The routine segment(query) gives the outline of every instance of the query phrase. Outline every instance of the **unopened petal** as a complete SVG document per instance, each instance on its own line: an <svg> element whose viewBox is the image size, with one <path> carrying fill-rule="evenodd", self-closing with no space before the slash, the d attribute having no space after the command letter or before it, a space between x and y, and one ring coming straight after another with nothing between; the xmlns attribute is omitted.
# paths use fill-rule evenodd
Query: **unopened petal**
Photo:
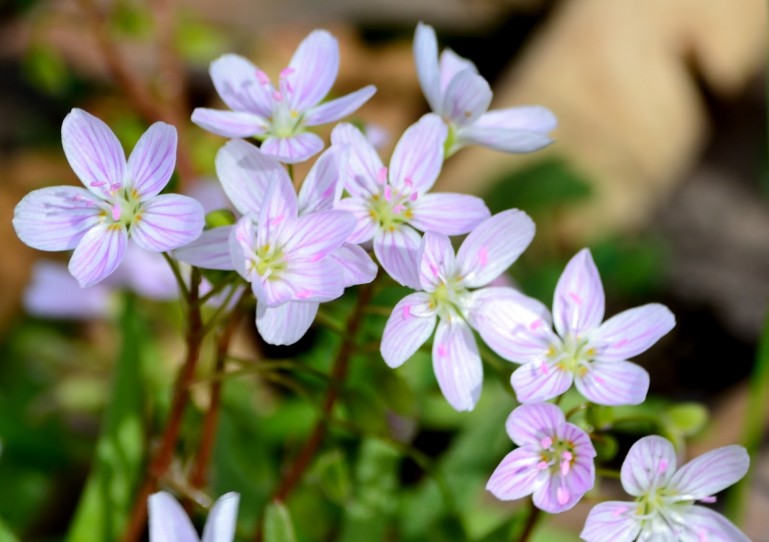
<svg viewBox="0 0 769 542"><path fill-rule="evenodd" d="M553 316L555 327L561 337L565 337L570 334L578 337L583 336L598 327L603 319L605 302L603 286L596 266L588 249L583 249L570 260L557 283L553 304Z"/></svg>
<svg viewBox="0 0 769 542"><path fill-rule="evenodd" d="M595 361L586 366L584 374L580 373L575 378L575 385L577 389L584 397L597 404L606 405L638 405L645 401L649 386L649 373L637 364L625 361L609 362Z"/></svg>
<svg viewBox="0 0 769 542"><path fill-rule="evenodd" d="M382 268L398 283L413 289L420 289L418 259L421 242L421 237L416 231L406 225L402 227L381 231L374 237L374 252Z"/></svg>
<svg viewBox="0 0 769 542"><path fill-rule="evenodd" d="M176 159L177 137L176 129L171 125L161 122L156 122L143 134L132 151L127 163L128 179L131 187L144 199L156 196L168 183L174 170Z"/></svg>
<svg viewBox="0 0 769 542"><path fill-rule="evenodd" d="M429 296L421 291L408 295L396 304L384 328L380 350L382 356L387 365L393 368L400 366L412 356L431 336L435 327L437 317L434 310L431 306Z"/></svg>
<svg viewBox="0 0 769 542"><path fill-rule="evenodd" d="M709 451L683 465L675 474L670 482L670 487L675 489L680 494L688 495L697 500L712 496L737 482L744 477L749 468L750 459L745 448L737 445L731 445Z"/></svg>
<svg viewBox="0 0 769 542"><path fill-rule="evenodd" d="M265 119L255 114L246 112L234 111L227 111L204 108L196 108L193 112L191 119L193 123L208 131L221 136L231 138L237 138L250 137L263 134L267 128L267 123Z"/></svg>
<svg viewBox="0 0 769 542"><path fill-rule="evenodd" d="M419 255L419 279L422 289L432 291L439 285L447 282L454 276L455 266L455 258L454 251L449 238L445 235L428 231L423 237Z"/></svg>
<svg viewBox="0 0 769 542"><path fill-rule="evenodd" d="M434 29L430 26L420 22L417 26L413 44L413 51L419 83L422 90L432 110L439 113L442 101L440 87L440 75L439 70L437 40Z"/></svg>
<svg viewBox="0 0 769 542"><path fill-rule="evenodd" d="M444 396L454 409L458 411L468 411L472 410L480 397L483 378L483 369L477 347L471 329L463 322L454 322L440 321L437 327L433 345L433 368L440 388Z"/></svg>
<svg viewBox="0 0 769 542"><path fill-rule="evenodd" d="M306 333L314 321L319 306L318 302L289 301L276 307L266 307L257 311L256 326L259 333L266 343L274 345L291 345L300 340Z"/></svg>
<svg viewBox="0 0 769 542"><path fill-rule="evenodd" d="M173 255L178 260L200 268L224 270L234 270L229 245L229 239L234 226L224 226L205 231L194 241L174 251Z"/></svg>
<svg viewBox="0 0 769 542"><path fill-rule="evenodd" d="M287 137L267 137L260 147L263 152L272 156L284 163L291 164L299 163L308 159L322 150L324 146L323 140L318 135L308 132L304 132Z"/></svg>
<svg viewBox="0 0 769 542"><path fill-rule="evenodd" d="M580 537L587 542L611 542L636 540L641 531L641 521L634 516L635 504L621 501L607 501L594 506L589 513Z"/></svg>
<svg viewBox="0 0 769 542"><path fill-rule="evenodd" d="M640 496L653 487L663 487L668 485L676 469L677 462L674 447L667 439L656 435L652 435L642 438L632 445L623 463L621 470L621 479L622 485L626 492L633 496Z"/></svg>
<svg viewBox="0 0 769 542"><path fill-rule="evenodd" d="M439 116L432 114L426 114L406 130L394 149L390 164L389 179L392 186L397 189L415 191L419 193L427 192L433 186L443 165L444 151L444 145L447 135L447 128Z"/></svg>
<svg viewBox="0 0 769 542"><path fill-rule="evenodd" d="M290 74L285 75L293 88L290 98L291 108L301 113L320 102L328 93L337 77L339 66L339 49L337 41L330 33L324 30L314 30L300 43L289 64Z"/></svg>
<svg viewBox="0 0 769 542"><path fill-rule="evenodd" d="M268 119L272 112L272 99L271 94L274 89L269 82L260 80L258 76L259 70L255 65L246 59L236 54L224 54L212 62L209 71L214 85L223 102L234 111L251 112Z"/></svg>
<svg viewBox="0 0 769 542"><path fill-rule="evenodd" d="M85 288L98 283L114 272L122 260L125 252L128 237L124 227L114 225L98 224L90 229L81 239L74 252L68 266L69 271L77 280L81 287Z"/></svg>
<svg viewBox="0 0 769 542"><path fill-rule="evenodd" d="M130 232L131 238L144 249L156 252L162 252L172 250L183 246L197 239L202 233L205 221L203 209L199 202L190 197L174 194L165 194L153 198L142 205L141 214L132 224Z"/></svg>
<svg viewBox="0 0 769 542"><path fill-rule="evenodd" d="M483 199L470 195L446 193L430 193L418 197L412 206L413 217L409 221L414 227L421 231L433 231L451 236L465 234L471 231L491 215Z"/></svg>
<svg viewBox="0 0 769 542"><path fill-rule="evenodd" d="M307 126L313 126L335 122L354 113L375 94L377 88L373 85L369 85L343 96L329 101L310 109L305 116L303 122Z"/></svg>
<svg viewBox="0 0 769 542"><path fill-rule="evenodd" d="M199 538L190 520L181 505L167 492L159 492L151 495L148 500L149 530L149 542L198 542Z"/></svg>
<svg viewBox="0 0 769 542"><path fill-rule="evenodd" d="M487 491L491 492L498 499L506 501L520 499L532 493L542 482L541 478L542 472L537 466L541 459L538 455L526 448L517 448L506 455L493 472L486 486Z"/></svg>
<svg viewBox="0 0 769 542"><path fill-rule="evenodd" d="M618 314L604 322L593 335L590 342L597 352L596 359L611 361L628 359L647 350L675 326L675 317L668 308L660 304L649 304L631 309Z"/></svg>
<svg viewBox="0 0 769 542"><path fill-rule="evenodd" d="M231 542L234 540L237 518L239 499L239 494L231 492L219 497L210 511L203 531L202 542Z"/></svg>

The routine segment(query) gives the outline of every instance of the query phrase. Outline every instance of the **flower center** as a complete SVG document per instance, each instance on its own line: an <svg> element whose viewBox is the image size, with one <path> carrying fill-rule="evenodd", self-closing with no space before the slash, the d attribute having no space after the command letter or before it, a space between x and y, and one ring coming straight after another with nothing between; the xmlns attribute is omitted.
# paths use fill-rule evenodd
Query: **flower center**
<svg viewBox="0 0 769 542"><path fill-rule="evenodd" d="M418 192L413 189L413 183L410 177L406 179L404 189L396 189L387 183L387 168L383 167L378 173L377 182L380 186L380 191L370 197L368 204L370 217L379 224L381 228L387 231L393 231L401 225L410 221L413 217L412 205L418 198Z"/></svg>
<svg viewBox="0 0 769 542"><path fill-rule="evenodd" d="M279 278L281 272L285 270L286 264L283 252L280 248L266 244L257 248L250 260L250 268L254 271L264 280L274 280Z"/></svg>
<svg viewBox="0 0 769 542"><path fill-rule="evenodd" d="M138 192L134 189L119 183L115 183L108 187L109 193L99 205L101 209L100 216L103 221L107 221L113 226L123 226L130 230L130 227L142 218L142 204ZM95 182L90 185L99 188L106 185L106 183Z"/></svg>
<svg viewBox="0 0 769 542"><path fill-rule="evenodd" d="M588 340L568 335L562 342L551 344L547 355L550 362L555 364L556 368L562 371L571 373L577 376L583 376L588 372L590 363L592 362L596 354L595 349L590 344Z"/></svg>
<svg viewBox="0 0 769 542"><path fill-rule="evenodd" d="M289 78L295 71L293 68L287 67L280 72L278 89L274 88L268 76L261 70L257 71L257 78L262 85L269 89L272 100L272 113L270 134L280 138L289 137L297 133L301 122L301 115L291 107L291 98L295 92Z"/></svg>

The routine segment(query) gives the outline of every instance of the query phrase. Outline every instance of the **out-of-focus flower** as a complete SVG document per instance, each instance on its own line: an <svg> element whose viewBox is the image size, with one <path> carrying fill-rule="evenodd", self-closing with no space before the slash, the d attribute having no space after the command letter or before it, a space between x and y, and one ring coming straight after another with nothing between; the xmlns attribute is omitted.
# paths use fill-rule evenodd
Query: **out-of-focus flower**
<svg viewBox="0 0 769 542"><path fill-rule="evenodd" d="M374 252L385 271L399 283L415 289L420 288L417 266L417 256L421 240L418 230L453 235L465 234L490 215L488 209L481 199L471 195L442 193L428 194L437 178L443 163L443 146L446 136L446 127L436 115L428 114L406 130L396 146L391 159L389 168L385 167L371 144L359 130L350 124L339 124L332 133L332 145L348 151L348 158L342 169L341 176L344 187L351 196L342 198L335 207L350 212L357 218L357 225L349 241L353 243L364 243L373 239Z"/></svg>
<svg viewBox="0 0 769 542"><path fill-rule="evenodd" d="M541 106L526 106L487 111L492 99L492 92L486 80L478 74L477 69L472 62L457 55L449 49L442 51L439 61L436 35L432 27L419 23L415 32L414 55L420 86L432 110L441 116L449 128L446 150L447 157L462 147L471 144L481 145L505 152L522 153L535 151L551 143L548 133L556 128L557 120L551 111Z"/></svg>
<svg viewBox="0 0 769 542"><path fill-rule="evenodd" d="M34 264L30 283L25 290L23 296L23 304L28 313L37 316L48 318L58 318L80 320L103 318L109 315L110 311L112 290L106 281L86 289L81 289L74 278L68 271L65 265L56 262L41 260Z"/></svg>
<svg viewBox="0 0 769 542"><path fill-rule="evenodd" d="M235 534L239 499L239 494L232 492L221 496L210 510L203 532L202 538L199 538L195 529L186 513L173 496L166 492L158 492L150 496L148 500L149 526L149 542L233 542Z"/></svg>
<svg viewBox="0 0 769 542"><path fill-rule="evenodd" d="M487 490L502 500L514 500L532 494L535 506L550 513L559 513L571 508L594 486L595 478L594 458L596 453L588 435L576 425L567 422L563 413L557 406L547 403L520 405L510 415L506 423L507 433L518 447L507 455L495 470L486 486Z"/></svg>
<svg viewBox="0 0 769 542"><path fill-rule="evenodd" d="M488 218L475 228L466 238L455 255L449 238L444 234L428 232L424 235L419 252L417 273L420 291L406 296L394 308L385 326L381 344L381 355L390 367L398 367L413 355L427 340L436 328L432 352L434 371L443 395L456 410L472 410L480 396L483 376L482 364L471 327L481 330L487 320L483 316L488 310L488 301L503 296L524 297L511 289L486 287L517 259L533 239L535 228L533 221L521 210L508 210Z"/></svg>
<svg viewBox="0 0 769 542"><path fill-rule="evenodd" d="M599 504L592 509L580 537L589 542L637 541L642 542L748 542L748 538L727 519L711 509L695 504L699 502L710 503L715 501L715 494L738 481L748 472L749 456L743 447L735 445L723 447L707 452L677 469L677 461L673 445L665 438L655 435L642 438L632 446L621 467L621 483L626 492L636 498L635 502L610 501Z"/></svg>
<svg viewBox="0 0 769 542"><path fill-rule="evenodd" d="M205 129L222 136L231 138L254 137L262 140L261 151L286 163L303 162L323 148L323 141L318 135L308 132L306 128L336 121L354 112L376 92L375 86L370 85L344 96L321 104L321 100L328 94L337 76L339 65L339 50L337 40L327 31L317 30L309 34L300 44L287 67L281 71L277 88L266 74L246 59L234 54L223 55L211 64L210 74L219 96L232 111L196 108L191 120Z"/></svg>
<svg viewBox="0 0 769 542"><path fill-rule="evenodd" d="M649 385L649 375L643 368L626 360L645 351L675 326L675 317L664 305L649 304L625 311L602 323L604 315L604 292L601 280L589 250L584 249L571 259L558 282L554 296L552 321L548 309L538 301L519 294L517 304L491 299L489 309L484 313L485 325L478 328L485 342L503 358L524 364L513 373L511 381L520 402L546 401L563 393L574 383L581 394L594 403L606 405L639 404L645 400ZM552 329L553 319L556 333Z"/></svg>
<svg viewBox="0 0 769 542"><path fill-rule="evenodd" d="M62 128L62 143L69 163L86 188L66 186L44 188L31 192L16 206L13 223L18 236L27 245L45 251L74 250L68 269L83 288L95 284L112 274L123 259L129 237L144 249L155 252L169 251L189 243L200 235L204 222L203 209L195 199L175 194L158 195L169 181L175 165L176 131L172 126L159 122L154 124L143 134L127 162L122 147L113 132L101 120L79 109L74 109L64 120Z"/></svg>

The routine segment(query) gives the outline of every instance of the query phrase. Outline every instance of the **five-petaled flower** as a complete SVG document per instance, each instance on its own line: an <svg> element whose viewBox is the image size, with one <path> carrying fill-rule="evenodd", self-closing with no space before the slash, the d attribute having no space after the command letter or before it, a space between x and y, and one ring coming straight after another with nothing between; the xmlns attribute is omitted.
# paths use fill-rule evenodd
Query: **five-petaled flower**
<svg viewBox="0 0 769 542"><path fill-rule="evenodd" d="M510 414L506 423L507 433L518 447L506 456L492 474L485 488L501 500L514 500L532 494L534 505L547 512L558 513L572 508L594 484L595 478L594 458L596 453L587 433L575 425L567 422L563 413L557 406L548 403L522 404Z"/></svg>
<svg viewBox="0 0 769 542"><path fill-rule="evenodd" d="M480 396L483 377L482 364L471 327L481 330L486 321L483 315L488 309L489 301L514 290L502 287L485 287L500 276L518 257L534 238L535 226L531 219L520 210L509 210L497 214L484 221L465 238L456 255L448 237L444 234L429 232L425 234L419 251L417 271L420 291L406 296L394 308L385 326L381 344L381 355L390 367L398 367L414 354L432 334L438 320L432 351L434 371L443 395L456 410L472 410Z"/></svg>
<svg viewBox="0 0 769 542"><path fill-rule="evenodd" d="M344 96L324 103L319 103L329 92L337 76L339 65L339 50L337 40L327 31L315 30L302 41L287 67L281 71L277 88L266 74L246 59L234 54L223 55L211 64L210 74L219 96L232 111L222 111L199 107L193 112L192 121L205 129L225 137L237 138L254 136L262 141L261 150L286 163L303 162L323 148L323 141L318 135L308 132L306 128L336 121L354 112L377 91L372 84Z"/></svg>
<svg viewBox="0 0 769 542"><path fill-rule="evenodd" d="M65 154L72 168L87 189L69 186L52 187L36 190L25 196L15 209L13 224L20 239L29 246L44 251L74 250L68 269L83 288L96 284L112 273L123 259L129 238L146 250L161 252L172 250L193 241L201 234L204 223L203 207L193 198L174 194L158 195L170 179L175 165L176 143L176 129L160 121L154 124L142 135L127 162L119 141L106 124L83 110L73 109L63 122L62 141Z"/></svg>
<svg viewBox="0 0 769 542"><path fill-rule="evenodd" d="M748 472L749 457L744 447L733 445L712 450L690 461L678 469L674 447L667 439L654 435L642 438L631 447L621 469L621 483L626 492L636 498L635 502L610 501L599 504L592 509L580 537L589 542L637 541L642 542L675 542L680 541L703 542L748 542L748 538L727 519L711 509L695 504L696 502L711 503L715 501L715 494L738 481Z"/></svg>
<svg viewBox="0 0 769 542"><path fill-rule="evenodd" d="M192 523L184 510L171 494L165 492L158 492L151 495L148 500L149 526L149 542L233 542L235 535L239 498L239 494L231 492L221 496L210 510L203 532L202 538L199 538Z"/></svg>
<svg viewBox="0 0 769 542"><path fill-rule="evenodd" d="M515 303L509 303L503 298L491 300L489 309L484 314L487 324L478 328L485 342L503 358L523 365L513 373L511 381L520 402L546 401L563 393L574 383L581 394L594 403L608 405L639 404L645 400L649 385L649 375L643 368L626 360L646 350L675 326L674 315L662 304L650 304L624 311L604 322L604 292L600 277L589 250L584 249L571 259L559 280L555 290L552 319L557 333L553 333L550 312L540 302L519 294Z"/></svg>
<svg viewBox="0 0 769 542"><path fill-rule="evenodd" d="M557 128L557 120L551 111L541 106L524 106L488 111L492 98L492 92L486 80L478 74L477 69L472 62L459 56L447 48L438 58L437 40L432 27L419 23L416 30L414 42L414 55L420 86L432 110L441 116L449 128L446 150L447 157L462 147L471 144L481 145L505 152L516 153L532 152L550 144L552 140L547 133Z"/></svg>

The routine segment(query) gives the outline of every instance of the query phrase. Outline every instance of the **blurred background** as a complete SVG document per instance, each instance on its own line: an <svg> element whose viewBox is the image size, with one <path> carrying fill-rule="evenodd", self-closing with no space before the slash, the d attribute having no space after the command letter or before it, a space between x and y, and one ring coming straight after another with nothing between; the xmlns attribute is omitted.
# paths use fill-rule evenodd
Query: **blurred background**
<svg viewBox="0 0 769 542"><path fill-rule="evenodd" d="M23 540L63 540L88 472L120 346L118 316L124 303L117 294L88 317L30 315L23 302L35 261L66 261L66 255L37 253L17 240L10 222L15 204L31 189L77 182L61 151L60 124L72 107L81 107L107 121L129 149L153 120L171 121L180 131L177 189L186 190L214 176L213 159L223 140L190 124L193 107L220 105L207 72L210 61L227 51L245 55L272 77L285 66L299 41L314 27L328 28L340 41L342 67L333 92L339 95L373 82L378 94L356 114L356 120L384 134L382 156L387 156L404 129L428 109L416 79L411 43L417 20L435 26L441 44L474 61L495 90L494 108L541 103L560 119L553 146L531 155L514 156L468 147L445 163L438 189L483 194L494 212L514 206L526 210L538 224L537 238L511 272L520 289L550 305L556 280L568 259L583 246L591 247L607 291L607 315L653 300L667 304L677 316L677 328L639 361L650 371L655 409L679 401L703 403L711 418L691 429L690 455L744 439L746 419L765 419L769 405L748 406L750 384L769 299L769 174L766 126L767 12L763 0L369 0L218 0L56 0L5 0L0 6L0 244L0 519ZM461 540L451 510L441 508L441 490L422 484L429 470L409 455L378 448L374 441L336 434L291 506L296 523L317 522L299 529L300 540L359 540L363 531L372 540ZM368 394L349 401L365 426L383 414L415 451L440 459L443 470L475 474L446 483L455 491L465 536L486 541L514 508L483 494L483 475L511 447L501 429L510 401L501 386L487 386L476 413L461 416L438 405L427 359L414 359L394 378L374 352L360 359L351 379L366 388L366 378L390 379L397 401L361 415ZM274 482L281 456L294 451L312 424L314 411L282 390L244 378L229 383L214 468L213 495L242 484L246 533ZM145 331L159 332L140 353L153 407L143 413L146 435L157 434L180 350L181 316L171 303L141 301L134 309ZM749 497L740 505L745 533L756 542L769 542L769 446L756 459ZM590 503L557 517L544 540L575 540ZM332 340L319 331L289 353L265 351L267 356L309 355ZM251 327L243 326L238 346L245 354L264 351ZM488 459L472 459L479 438L490 440ZM441 510L416 519L413 509L430 505ZM312 502L318 494L330 504L320 510ZM195 403L204 410L205 389ZM758 438L766 445L766 426Z"/></svg>

